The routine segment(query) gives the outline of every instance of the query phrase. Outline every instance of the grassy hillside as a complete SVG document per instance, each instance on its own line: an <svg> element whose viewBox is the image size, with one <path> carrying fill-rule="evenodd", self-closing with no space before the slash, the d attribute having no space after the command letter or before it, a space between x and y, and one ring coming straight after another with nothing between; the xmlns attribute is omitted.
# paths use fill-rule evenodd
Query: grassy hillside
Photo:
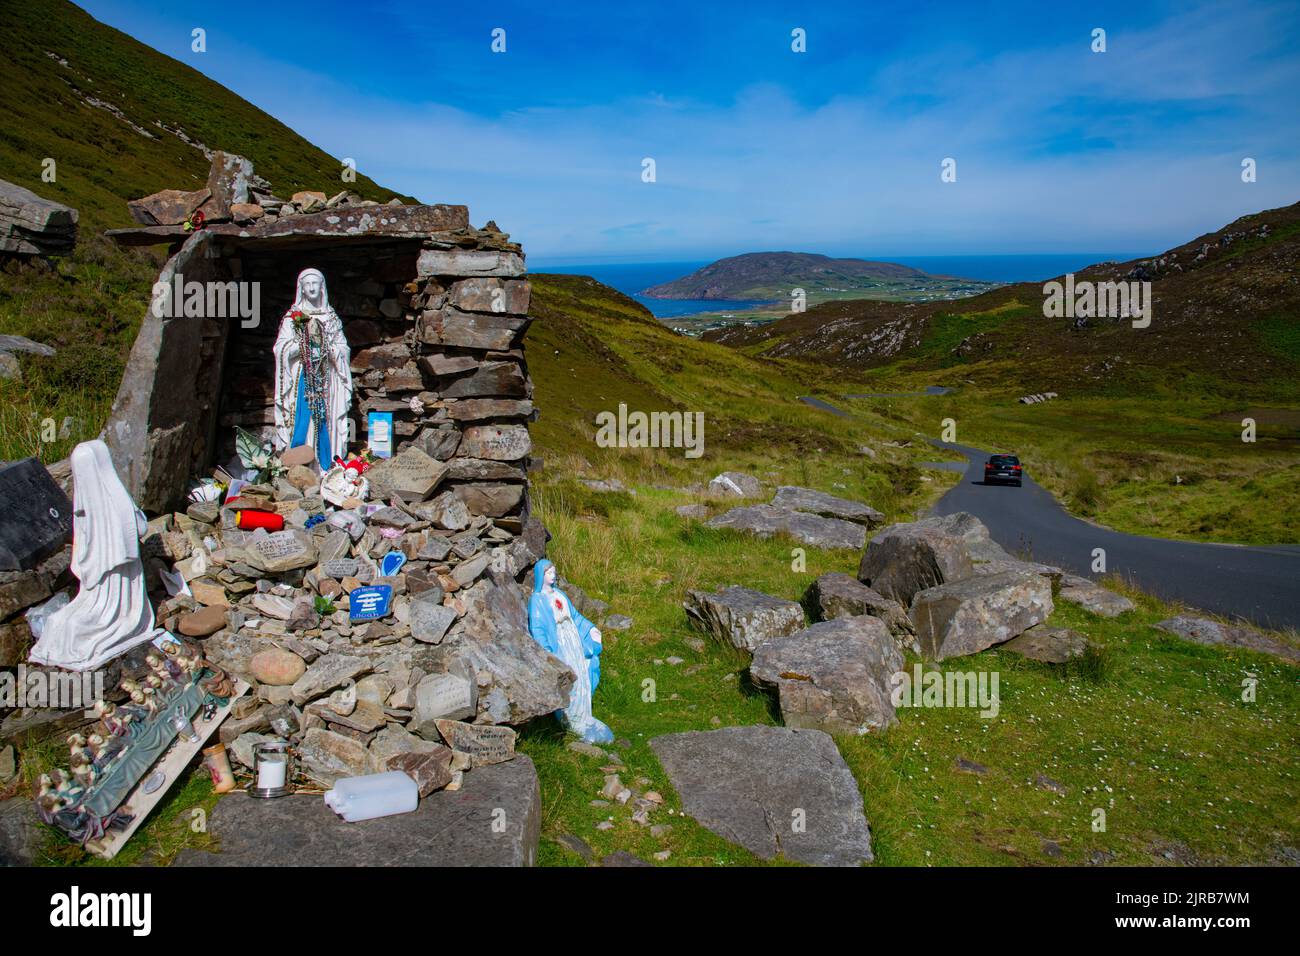
<svg viewBox="0 0 1300 956"><path fill-rule="evenodd" d="M282 196L304 188L326 189L339 182L340 163L287 127L198 72L101 23L65 0L41 0L33 3L0 3L0 61L4 61L4 96L0 98L0 177L80 211L80 237L75 253L54 266L7 264L0 272L0 334L20 334L60 349L55 359L21 357L23 382L0 381L0 460L36 454L48 461L64 457L76 442L95 436L105 419L146 305L150 286L163 258L158 250L121 251L101 236L106 228L131 225L125 201L166 188L195 189L205 184L210 163L196 143L245 155ZM397 195L360 174L348 187L368 198L385 201ZM51 418L63 433L52 445L41 445L40 422ZM55 160L55 182L42 181L43 160Z"/></svg>
<svg viewBox="0 0 1300 956"><path fill-rule="evenodd" d="M1044 318L1042 285L1018 284L955 303L899 304L859 301L825 304L767 326L705 334L751 357L795 359L822 367L823 397L842 403L844 375L867 376L870 392L907 392L935 383L955 389L943 398L891 397L857 401L853 407L902 416L933 437L946 417L956 420L958 441L1019 453L1035 477L1056 493L1073 512L1123 531L1197 540L1263 544L1300 542L1300 285L1295 278L1300 259L1300 204L1248 216L1153 259L1096 265L1078 274L1079 280L1114 281L1135 275L1152 283L1154 306L1150 328L1135 329L1125 320L1092 319L1079 328L1068 318ZM1050 391L1061 396L1046 404L1020 405L1019 396ZM1255 442L1243 442L1243 419L1255 422Z"/></svg>
<svg viewBox="0 0 1300 956"><path fill-rule="evenodd" d="M1300 347L1295 330L1300 326L1300 284L1294 279L1300 262L1300 208L1300 203L1251 215L1151 259L1099 264L1078 272L1075 279L1095 282L1149 280L1154 302L1150 328L1134 329L1128 320L1094 318L1084 323L1044 316L1042 283L1020 283L954 303L899 304L864 300L828 303L766 326L731 328L705 336L754 354L801 359L856 370L867 368L936 374L951 371L968 380L1030 392L1139 394L1150 387L1188 382L1198 391L1245 399L1300 400Z"/></svg>

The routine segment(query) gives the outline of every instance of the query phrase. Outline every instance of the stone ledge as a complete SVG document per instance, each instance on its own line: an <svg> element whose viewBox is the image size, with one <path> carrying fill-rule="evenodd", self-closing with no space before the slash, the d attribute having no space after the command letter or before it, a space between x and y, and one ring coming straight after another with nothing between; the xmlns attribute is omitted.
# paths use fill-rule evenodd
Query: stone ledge
<svg viewBox="0 0 1300 956"><path fill-rule="evenodd" d="M328 809L319 795L257 800L236 793L222 799L209 818L210 833L219 841L219 852L193 849L179 853L174 865L214 867L272 866L342 867L362 866L534 866L540 833L541 803L536 768L527 756L519 755L509 762L476 768L466 773L461 791L431 793L412 813L347 824ZM504 833L493 832L494 811L504 811Z"/></svg>

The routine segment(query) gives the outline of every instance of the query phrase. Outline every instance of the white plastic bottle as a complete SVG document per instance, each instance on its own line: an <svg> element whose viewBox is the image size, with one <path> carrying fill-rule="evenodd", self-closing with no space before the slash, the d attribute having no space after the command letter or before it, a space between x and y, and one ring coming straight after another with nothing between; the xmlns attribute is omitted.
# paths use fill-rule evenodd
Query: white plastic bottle
<svg viewBox="0 0 1300 956"><path fill-rule="evenodd" d="M334 788L324 793L325 804L347 822L353 822L410 812L416 809L419 799L417 784L408 775L399 770L348 778L338 779Z"/></svg>

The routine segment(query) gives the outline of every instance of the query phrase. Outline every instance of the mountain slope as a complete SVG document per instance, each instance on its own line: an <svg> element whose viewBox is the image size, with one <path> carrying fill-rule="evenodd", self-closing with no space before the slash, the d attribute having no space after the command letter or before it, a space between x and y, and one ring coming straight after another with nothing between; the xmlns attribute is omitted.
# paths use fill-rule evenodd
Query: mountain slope
<svg viewBox="0 0 1300 956"><path fill-rule="evenodd" d="M786 252L763 252L745 254L719 260L685 277L647 289L642 294L650 298L683 299L788 300L793 288L803 288L810 299L817 300L867 293L875 297L910 297L920 293L970 294L991 287L991 283L937 276L900 264L849 258L836 259L817 254Z"/></svg>
<svg viewBox="0 0 1300 956"><path fill-rule="evenodd" d="M245 155L281 195L340 182L340 163L275 119L197 71L100 22L65 0L43 0L37 3L0 4L0 59L5 60L5 96L0 98L0 176L81 211L83 233L132 224L123 201L165 188L196 189L206 182L209 164L199 144ZM367 198L385 201L397 195L361 175L347 186ZM55 183L42 182L42 162L47 156L58 163Z"/></svg>
<svg viewBox="0 0 1300 956"><path fill-rule="evenodd" d="M200 144L245 155L282 196L303 188L342 190L339 162L281 123L202 74L97 21L65 0L42 0L36 3L0 3L0 63L4 63L4 95L0 97L0 177L80 211L79 239L75 252L54 264L7 262L0 270L0 334L19 334L58 348L55 358L20 356L22 381L0 380L0 461L37 454L46 461L65 457L76 442L96 436L105 419L164 254L158 249L122 251L102 236L103 229L131 224L125 201L167 188L194 189L205 184L210 163ZM360 174L347 187L366 198L385 201L398 195ZM68 422L54 443L40 443L41 421ZM45 159L54 160L55 181L42 181Z"/></svg>
<svg viewBox="0 0 1300 956"><path fill-rule="evenodd" d="M1194 376L1216 391L1294 395L1300 343L1296 330L1300 312L1300 205L1296 204L1247 216L1154 258L1094 265L1076 274L1075 281L1151 281L1152 317L1149 329L1134 329L1128 319L1045 318L1043 284L1023 282L954 302L904 304L855 300L825 303L761 327L735 327L706 334L705 338L771 357L794 358L852 368L892 366L910 372L959 369L963 379L1015 382L1032 392L1063 387L1098 389L1142 387L1144 382Z"/></svg>

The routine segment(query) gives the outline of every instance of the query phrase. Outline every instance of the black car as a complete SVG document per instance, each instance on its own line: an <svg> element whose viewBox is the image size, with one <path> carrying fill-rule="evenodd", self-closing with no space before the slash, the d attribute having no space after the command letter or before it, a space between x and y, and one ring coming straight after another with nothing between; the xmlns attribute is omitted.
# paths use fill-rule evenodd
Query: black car
<svg viewBox="0 0 1300 956"><path fill-rule="evenodd" d="M994 455L989 458L985 464L984 479L985 484L1011 483L1018 487L1022 485L1022 467L1018 458L1013 455Z"/></svg>

